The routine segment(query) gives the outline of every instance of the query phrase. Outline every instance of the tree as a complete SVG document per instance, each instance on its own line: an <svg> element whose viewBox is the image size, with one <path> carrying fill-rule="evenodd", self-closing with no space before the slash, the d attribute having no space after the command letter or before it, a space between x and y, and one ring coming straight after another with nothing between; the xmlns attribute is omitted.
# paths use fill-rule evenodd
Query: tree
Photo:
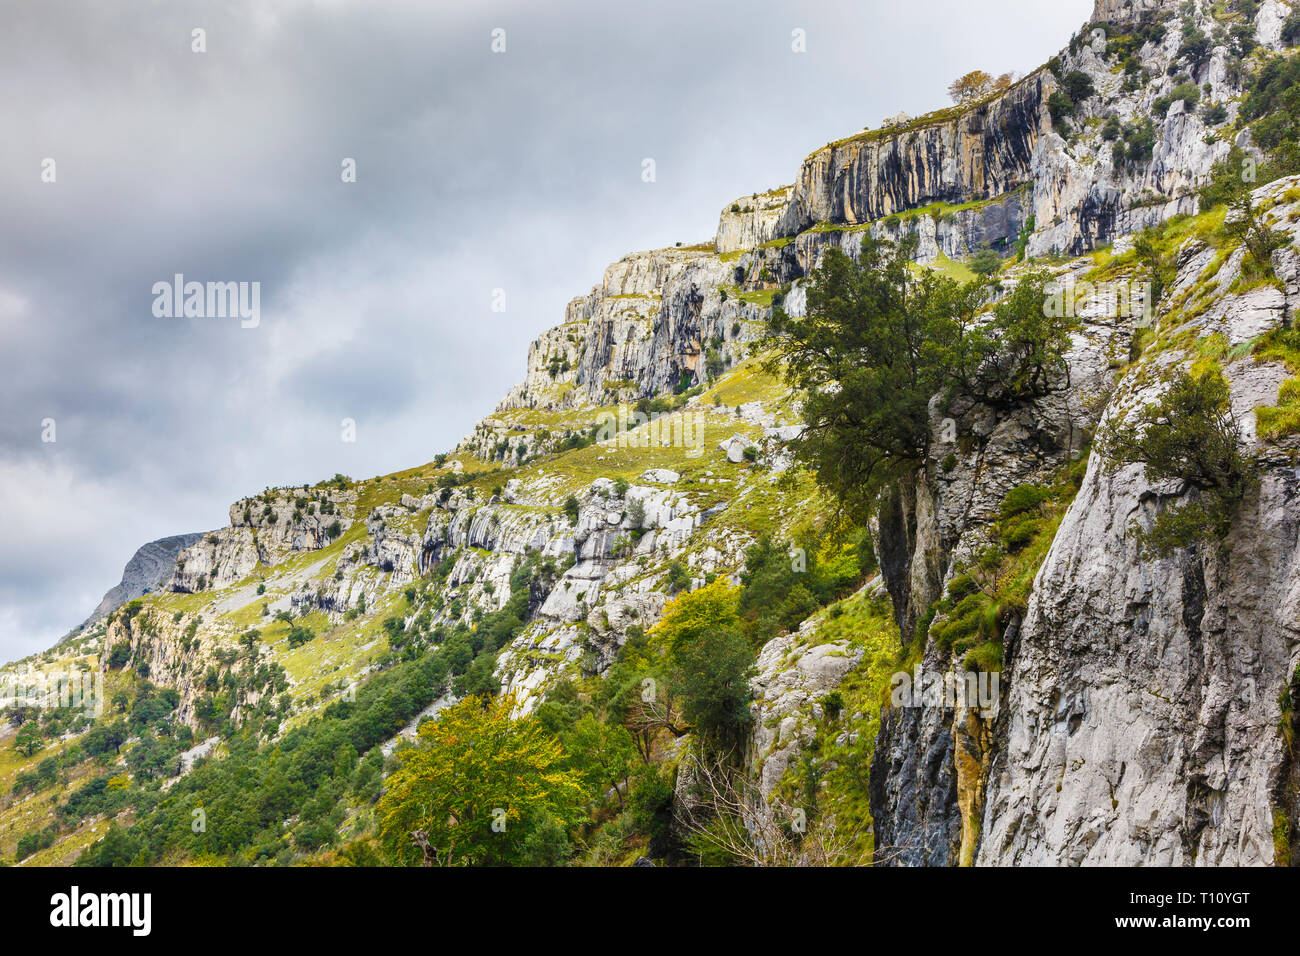
<svg viewBox="0 0 1300 956"><path fill-rule="evenodd" d="M1273 278L1272 256L1274 252L1289 245L1291 241L1288 233L1269 226L1263 215L1253 202L1250 193L1243 190L1233 202L1236 218L1228 228L1231 233L1240 236L1249 254L1248 265L1255 276Z"/></svg>
<svg viewBox="0 0 1300 956"><path fill-rule="evenodd" d="M997 253L987 244L978 249L970 261L970 269L978 275L990 276L1000 271L1002 263Z"/></svg>
<svg viewBox="0 0 1300 956"><path fill-rule="evenodd" d="M682 717L695 727L703 743L714 752L727 754L740 747L753 719L748 706L752 696L749 683L754 671L754 651L737 627L709 628L698 639L679 648L673 655L672 682L681 704Z"/></svg>
<svg viewBox="0 0 1300 956"><path fill-rule="evenodd" d="M666 607L662 618L651 634L666 648L669 663L670 682L684 719L694 726L706 743L718 750L726 750L737 744L751 720L748 705L751 696L748 683L754 665L754 651L741 632L737 607L740 590L720 579L695 591L681 594Z"/></svg>
<svg viewBox="0 0 1300 956"><path fill-rule="evenodd" d="M821 485L833 494L855 524L863 524L873 511L879 491L923 464L929 439L929 401L953 376L970 380L981 356L966 349L973 342L964 333L975 325L977 292L927 270L918 276L910 265L914 239L895 245L866 238L857 263L837 249L828 249L808 288L806 316L795 319L776 309L771 321L769 345L775 357L768 364L805 396L805 431L792 445L796 457L813 468Z"/></svg>
<svg viewBox="0 0 1300 956"><path fill-rule="evenodd" d="M1077 104L1094 95L1095 91L1093 81L1087 73L1080 71L1073 71L1065 76L1062 81L1063 89L1070 98L1073 104Z"/></svg>
<svg viewBox="0 0 1300 956"><path fill-rule="evenodd" d="M581 822L586 795L582 774L567 767L562 745L533 719L511 719L512 700L469 697L420 726L417 745L399 753L400 765L390 778L377 809L381 843L388 857L396 863L434 865L501 865L525 858L528 837L536 830L550 827L553 822L567 828Z"/></svg>
<svg viewBox="0 0 1300 956"><path fill-rule="evenodd" d="M625 805L625 794L630 776L637 764L637 751L630 734L626 728L603 723L589 713L582 716L563 736L564 747L570 755L571 766L581 775L588 790L598 800L603 802L606 789L614 789L621 812Z"/></svg>
<svg viewBox="0 0 1300 956"><path fill-rule="evenodd" d="M913 475L926 461L930 438L930 400L962 393L991 404L1005 405L1037 398L1061 385L1072 318L1046 314L1046 287L1051 278L1045 271L1025 276L1011 295L994 307L991 318L978 312L988 293L987 283L960 284L927 270L917 276L910 261L914 240L894 245L867 238L857 262L830 248L808 287L806 316L795 319L777 310L766 346L774 351L768 367L780 372L789 384L805 394L805 431L791 444L797 458L813 467L820 484L837 499L848 518L861 527L873 515L880 492Z"/></svg>
<svg viewBox="0 0 1300 956"><path fill-rule="evenodd" d="M1005 73L996 78L982 70L975 70L954 81L948 88L948 93L955 103L962 104L978 101L998 92L1008 89L1014 81L1014 73Z"/></svg>
<svg viewBox="0 0 1300 956"><path fill-rule="evenodd" d="M1045 305L1049 298L1047 288L1055 279L1049 272L1041 270L1023 275L1012 293L994 307L992 319L985 328L974 333L977 343L976 352L983 355L973 379L961 382L967 393L988 404L1006 406L1042 397L1069 384L1069 367L1065 357L1071 345L1070 329L1073 323L1064 315L1049 315Z"/></svg>
<svg viewBox="0 0 1300 956"><path fill-rule="evenodd" d="M1228 385L1217 365L1207 363L1190 371L1176 370L1161 400L1146 405L1127 421L1113 425L1102 435L1101 450L1114 464L1143 464L1148 480L1179 480L1191 497L1187 503L1160 511L1151 529L1137 531L1145 553L1163 557L1198 543L1227 535L1236 509L1254 479L1255 462L1241 452L1238 426L1232 412Z"/></svg>
<svg viewBox="0 0 1300 956"><path fill-rule="evenodd" d="M736 608L740 591L721 578L695 591L682 593L667 605L660 620L651 633L670 655L677 654L682 648L699 641L710 629L739 629L740 619Z"/></svg>
<svg viewBox="0 0 1300 956"><path fill-rule="evenodd" d="M689 587L691 583L690 573L681 561L672 561L667 570L667 581L672 591L680 591Z"/></svg>
<svg viewBox="0 0 1300 956"><path fill-rule="evenodd" d="M644 525L646 515L644 501L641 499L629 499L627 506L627 516L634 529L642 529Z"/></svg>
<svg viewBox="0 0 1300 956"><path fill-rule="evenodd" d="M36 722L30 721L23 724L15 738L15 748L25 756L30 758L43 747L43 736Z"/></svg>

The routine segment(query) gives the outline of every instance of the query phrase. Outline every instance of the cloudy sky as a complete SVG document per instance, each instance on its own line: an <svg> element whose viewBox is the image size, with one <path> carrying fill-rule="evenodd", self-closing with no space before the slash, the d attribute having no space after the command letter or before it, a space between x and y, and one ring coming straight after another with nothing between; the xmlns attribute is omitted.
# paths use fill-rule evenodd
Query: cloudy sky
<svg viewBox="0 0 1300 956"><path fill-rule="evenodd" d="M1028 72L1058 50L1091 13L1092 0L734 0L485 2L337 0L118 3L8 0L0 11L0 475L0 661L44 649L89 613L139 544L165 535L224 526L231 501L268 486L312 482L337 472L363 478L423 463L457 443L521 375L529 340L561 319L564 303L597 282L605 265L630 251L711 238L719 211L736 197L790 182L808 151L903 109L915 115L946 105L946 84L969 69ZM260 325L243 329L237 319L156 318L151 287L179 272L193 280L261 282ZM357 442L341 442L341 419L357 421ZM642 159L656 160L657 181L642 182ZM342 162L356 160L357 182L342 183ZM792 51L792 30L806 31L806 53ZM505 312L491 310L493 290L505 289ZM505 30L505 52L492 52L494 29ZM206 52L194 52L194 29L205 30Z"/></svg>

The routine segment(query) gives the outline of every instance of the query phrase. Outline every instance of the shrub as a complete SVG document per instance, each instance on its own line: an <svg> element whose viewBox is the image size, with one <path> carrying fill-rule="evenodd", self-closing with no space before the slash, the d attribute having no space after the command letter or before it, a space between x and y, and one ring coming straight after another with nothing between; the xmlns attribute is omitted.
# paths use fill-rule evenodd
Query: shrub
<svg viewBox="0 0 1300 956"><path fill-rule="evenodd" d="M1073 104L1081 102L1094 95L1095 91L1093 81L1089 75L1081 71L1072 71L1063 78L1062 83L1065 92Z"/></svg>
<svg viewBox="0 0 1300 956"><path fill-rule="evenodd" d="M1228 385L1217 365L1207 364L1189 371L1177 370L1161 400L1144 406L1129 422L1112 426L1102 440L1102 452L1116 464L1143 464L1149 480L1179 479L1190 494L1188 503L1161 511L1150 530L1139 529L1138 537L1145 553L1163 557L1195 544L1227 536L1236 508L1254 479L1254 461L1241 452L1238 428L1232 414Z"/></svg>
<svg viewBox="0 0 1300 956"><path fill-rule="evenodd" d="M1055 126L1060 126L1065 119L1073 115L1074 109L1074 104L1068 94L1061 90L1055 90L1050 95L1047 103L1049 112Z"/></svg>
<svg viewBox="0 0 1300 956"><path fill-rule="evenodd" d="M997 253L989 245L983 245L971 259L969 265L970 269L978 275L990 276L1000 271L1002 263Z"/></svg>
<svg viewBox="0 0 1300 956"><path fill-rule="evenodd" d="M1228 111L1225 105L1221 103L1213 103L1204 105L1202 115L1205 123L1210 126L1215 126L1222 125L1228 119Z"/></svg>

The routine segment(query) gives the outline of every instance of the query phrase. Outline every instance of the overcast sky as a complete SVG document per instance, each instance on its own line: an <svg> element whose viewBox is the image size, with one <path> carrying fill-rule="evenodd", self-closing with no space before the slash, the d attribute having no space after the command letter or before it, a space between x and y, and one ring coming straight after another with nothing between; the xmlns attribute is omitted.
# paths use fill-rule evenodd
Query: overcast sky
<svg viewBox="0 0 1300 956"><path fill-rule="evenodd" d="M731 199L793 181L801 159L816 147L902 110L917 114L946 105L946 84L969 69L1028 72L1056 52L1091 13L1092 0L811 0L516 2L84 2L0 0L0 556L0 662L45 648L87 615L139 545L162 536L225 526L230 502L268 486L312 482L339 472L362 478L420 464L451 448L522 375L529 340L562 319L565 302L593 286L606 264L631 251L708 240ZM152 286L178 273L190 280L261 282L260 325L243 329L238 319L155 317ZM357 442L341 442L341 419L357 421ZM642 159L656 160L656 183L641 181ZM343 159L356 160L357 182L341 182ZM491 311L493 289L505 289L506 312ZM792 30L806 31L806 53L792 51ZM493 29L505 30L505 53L491 51ZM206 31L206 52L193 52L195 27Z"/></svg>

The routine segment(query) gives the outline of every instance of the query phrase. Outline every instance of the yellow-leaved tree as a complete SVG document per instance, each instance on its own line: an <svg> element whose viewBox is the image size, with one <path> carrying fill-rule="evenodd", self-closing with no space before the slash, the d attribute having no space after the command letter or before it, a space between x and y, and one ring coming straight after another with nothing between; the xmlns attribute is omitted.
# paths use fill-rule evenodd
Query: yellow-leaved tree
<svg viewBox="0 0 1300 956"><path fill-rule="evenodd" d="M568 831L584 819L590 796L579 773L566 767L566 757L559 741L532 718L511 719L512 699L469 697L421 725L416 746L399 752L400 765L389 778L377 810L382 848L390 861L407 865L521 865L555 863L569 854Z"/></svg>

